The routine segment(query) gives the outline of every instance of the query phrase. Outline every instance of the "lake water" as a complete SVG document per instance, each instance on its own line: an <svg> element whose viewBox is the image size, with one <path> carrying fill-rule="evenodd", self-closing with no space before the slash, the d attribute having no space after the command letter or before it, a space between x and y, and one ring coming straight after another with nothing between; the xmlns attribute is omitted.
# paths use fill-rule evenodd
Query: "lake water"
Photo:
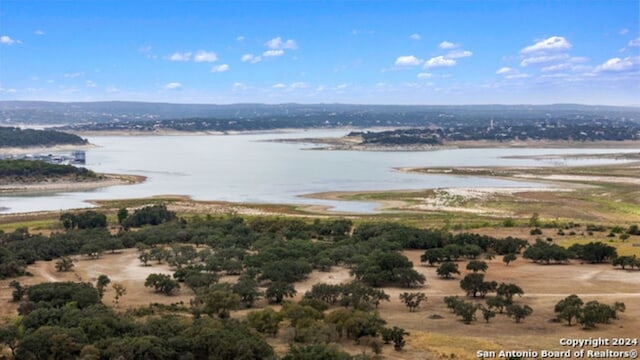
<svg viewBox="0 0 640 360"><path fill-rule="evenodd" d="M197 200L218 200L238 202L330 205L336 211L372 212L376 204L362 202L317 200L299 197L304 194L331 191L417 189L448 187L468 187L541 186L536 184L478 177L460 177L441 175L406 174L393 171L393 167L468 166L561 166L612 163L610 159L588 159L546 160L502 158L517 155L574 154L596 154L639 151L631 149L456 149L418 152L306 151L310 144L266 142L261 140L287 138L342 136L347 131L311 131L282 134L261 134L218 136L119 136L89 137L90 142L99 146L87 151L87 167L97 172L145 175L148 181L137 185L117 186L81 192L0 196L0 213L12 213L89 207L88 200L136 198L170 194L190 196Z"/></svg>

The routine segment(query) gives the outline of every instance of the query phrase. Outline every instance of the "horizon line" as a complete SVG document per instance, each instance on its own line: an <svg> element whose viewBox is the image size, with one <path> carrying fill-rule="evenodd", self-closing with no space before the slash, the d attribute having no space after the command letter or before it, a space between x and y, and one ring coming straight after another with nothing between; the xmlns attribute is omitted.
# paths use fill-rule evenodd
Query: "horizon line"
<svg viewBox="0 0 640 360"><path fill-rule="evenodd" d="M148 104L185 105L203 105L222 106L245 105L265 105L269 106L288 105L343 105L366 106L404 106L409 107L432 106L443 106L448 107L463 106L565 106L569 105L574 106L583 106L596 107L600 106L613 107L623 107L640 108L640 104L617 105L605 104L592 104L564 102L554 103L476 103L454 104L410 104L388 103L384 104L368 103L348 103L332 102L328 103L318 102L311 102L307 103L297 102L281 102L277 103L255 102L214 103L204 103L200 102L188 103L173 102L153 101L125 100L83 100L67 101L45 100L0 100L0 103L15 102L31 102L52 103L67 104L78 103L82 104L99 103L125 103Z"/></svg>

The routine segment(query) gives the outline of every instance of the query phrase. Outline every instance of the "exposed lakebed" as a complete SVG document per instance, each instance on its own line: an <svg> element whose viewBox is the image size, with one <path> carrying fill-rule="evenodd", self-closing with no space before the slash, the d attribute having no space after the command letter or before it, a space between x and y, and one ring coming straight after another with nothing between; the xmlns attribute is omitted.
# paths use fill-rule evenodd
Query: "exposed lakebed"
<svg viewBox="0 0 640 360"><path fill-rule="evenodd" d="M335 211L358 212L372 212L377 205L373 203L312 199L301 195L324 192L442 188L440 187L541 187L541 184L468 176L429 175L398 172L393 169L398 167L541 166L562 166L608 164L622 161L617 159L580 157L574 158L541 157L548 154L593 154L637 152L637 149L602 149L574 148L550 149L516 148L450 149L411 152L325 151L305 151L314 144L269 142L264 140L287 138L344 136L346 130L296 132L281 134L249 134L222 136L192 135L186 136L90 136L89 141L98 146L87 151L87 167L97 172L147 176L147 181L135 185L115 186L79 192L39 193L4 195L0 197L0 213L12 213L89 207L88 200L137 198L161 195L187 195L196 200L213 200L237 202L319 205L331 207Z"/></svg>

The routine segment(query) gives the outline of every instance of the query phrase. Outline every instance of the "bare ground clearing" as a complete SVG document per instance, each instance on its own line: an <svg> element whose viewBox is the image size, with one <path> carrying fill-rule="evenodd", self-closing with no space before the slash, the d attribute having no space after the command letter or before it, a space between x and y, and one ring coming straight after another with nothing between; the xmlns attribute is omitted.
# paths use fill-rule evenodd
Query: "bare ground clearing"
<svg viewBox="0 0 640 360"><path fill-rule="evenodd" d="M440 358L454 353L459 358L474 358L476 350L524 349L562 349L558 342L562 337L617 336L630 336L630 331L640 328L640 272L618 270L609 265L597 265L573 263L569 265L539 265L520 258L507 267L499 257L489 262L490 266L486 276L488 280L516 283L524 289L525 295L516 301L533 306L534 314L518 325L504 315L499 315L488 324L481 320L466 326L447 310L442 300L445 295L464 295L459 286L459 281L466 272L464 260L459 263L462 275L452 280L442 280L436 276L435 268L420 263L419 258L423 250L404 251L416 268L428 278L425 286L415 289L385 288L392 301L380 304L379 311L389 325L403 327L412 334L408 336L405 351L399 353L384 351L388 357L397 359ZM94 282L101 273L107 275L114 281L124 283L128 290L117 309L123 310L132 307L144 306L154 302L168 304L182 301L188 304L193 294L184 286L176 296L159 295L143 285L149 273L172 273L166 264L147 266L141 266L136 249L128 249L112 254L105 254L97 261L75 256L76 264L73 272L62 273L55 271L55 262L39 262L28 268L35 276L19 278L21 282L28 285L48 281L85 281ZM573 293L580 295L585 300L595 299L608 303L623 301L627 306L627 311L611 324L599 326L595 331L584 331L575 326L570 327L549 321L554 317L553 307L557 301ZM314 272L304 281L297 283L298 299L317 282L336 283L351 281L348 268L336 267L330 272ZM427 294L428 300L419 311L412 313L399 301L399 294L406 291L421 291ZM0 316L5 319L15 316L17 305L9 303L11 291L8 285L11 280L1 280L0 285ZM105 303L113 306L113 291L110 287L105 296ZM243 318L248 311L243 309L233 316ZM235 282L235 277L222 277L222 281ZM433 314L443 318L434 320ZM259 306L266 305L261 300Z"/></svg>

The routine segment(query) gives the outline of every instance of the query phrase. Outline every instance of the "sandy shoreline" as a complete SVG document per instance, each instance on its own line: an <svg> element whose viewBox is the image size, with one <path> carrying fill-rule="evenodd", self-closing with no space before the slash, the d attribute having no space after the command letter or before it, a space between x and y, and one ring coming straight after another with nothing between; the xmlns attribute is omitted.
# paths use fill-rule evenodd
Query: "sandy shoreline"
<svg viewBox="0 0 640 360"><path fill-rule="evenodd" d="M439 145L416 144L404 145L383 145L361 144L362 139L358 137L342 137L340 138L309 138L279 139L267 140L272 142L295 143L309 143L318 144L321 146L306 148L305 150L353 151L373 151L400 152L431 151L455 149L492 148L540 148L551 149L574 148L597 149L624 148L622 149L640 149L640 141L599 141L587 142L565 141L550 141L542 140L520 141L501 142L497 141L454 141ZM586 153L584 157L589 156Z"/></svg>
<svg viewBox="0 0 640 360"><path fill-rule="evenodd" d="M108 174L99 174L101 179L85 181L76 181L68 180L27 183L10 183L0 185L0 194L29 193L54 192L67 192L82 191L105 187L123 185L130 185L140 183L145 181L147 177L134 175Z"/></svg>
<svg viewBox="0 0 640 360"><path fill-rule="evenodd" d="M541 192L563 192L574 191L574 187L545 186L542 183L540 187L531 186L515 187L445 187L429 189L378 190L360 191L334 191L306 194L301 197L316 199L349 201L344 198L360 195L386 193L416 193L416 196L409 199L385 200L377 199L364 199L360 201L377 203L376 211L401 210L406 211L433 211L460 212L498 216L508 216L509 214L503 211L479 207L473 208L463 206L459 203L470 200L486 200L495 196L512 196L518 193ZM432 196L418 196L419 192L432 192ZM416 204L409 204L407 200L414 200Z"/></svg>
<svg viewBox="0 0 640 360"><path fill-rule="evenodd" d="M68 152L76 150L86 150L91 149L97 147L97 146L93 144L77 145L59 145L43 147L44 146L36 147L5 147L7 148L0 147L0 155L11 155L34 154L39 154L59 152Z"/></svg>

